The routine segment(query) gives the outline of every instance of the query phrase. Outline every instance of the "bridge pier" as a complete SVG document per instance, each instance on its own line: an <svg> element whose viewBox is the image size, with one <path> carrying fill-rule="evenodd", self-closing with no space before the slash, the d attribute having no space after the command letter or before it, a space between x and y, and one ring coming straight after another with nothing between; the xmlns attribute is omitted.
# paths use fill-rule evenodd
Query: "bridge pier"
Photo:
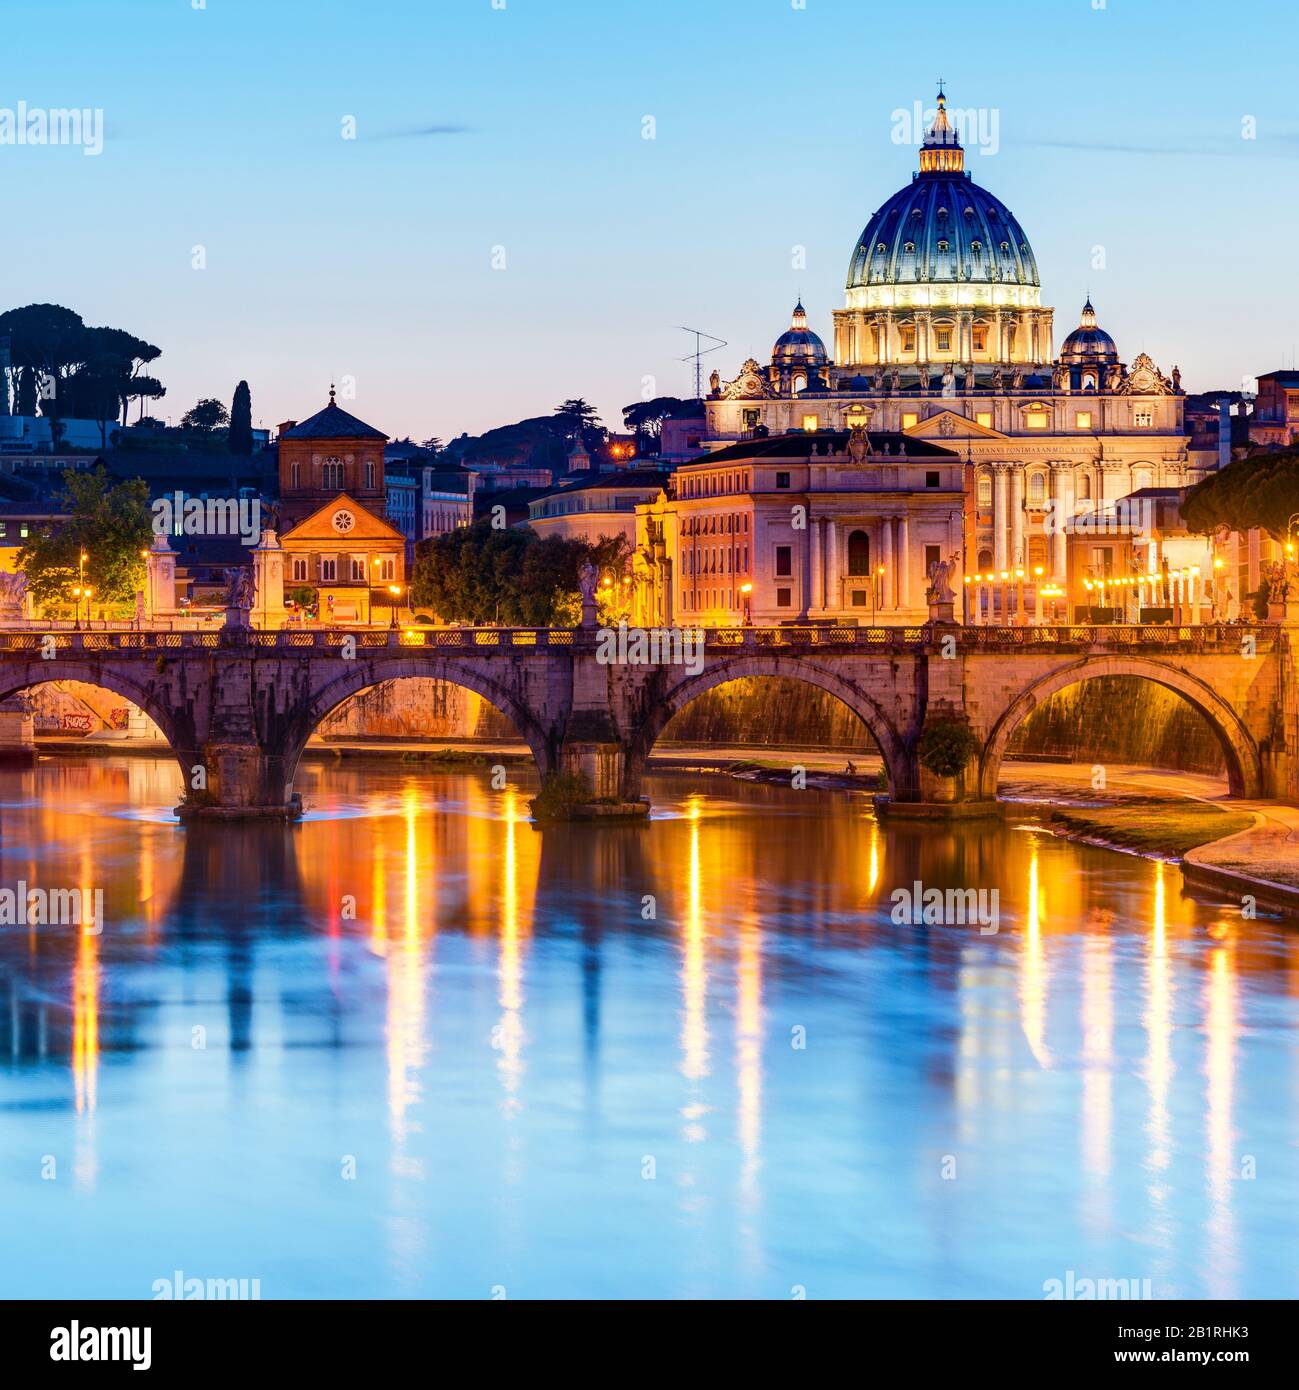
<svg viewBox="0 0 1299 1390"><path fill-rule="evenodd" d="M285 757L268 752L256 743L238 742L212 742L203 746L195 763L188 770L187 793L177 812L183 820L296 819L301 815L301 802L290 795Z"/></svg>

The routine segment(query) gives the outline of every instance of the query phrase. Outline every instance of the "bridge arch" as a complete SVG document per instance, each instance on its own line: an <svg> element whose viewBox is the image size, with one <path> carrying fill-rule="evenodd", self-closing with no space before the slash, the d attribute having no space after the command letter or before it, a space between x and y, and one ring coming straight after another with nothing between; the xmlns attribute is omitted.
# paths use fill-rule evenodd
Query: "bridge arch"
<svg viewBox="0 0 1299 1390"><path fill-rule="evenodd" d="M916 788L912 761L897 729L878 704L859 685L822 664L808 659L748 653L708 663L703 671L680 680L650 700L640 727L632 735L628 755L628 786L638 787L646 762L661 733L671 719L694 700L718 686L746 677L780 677L816 686L840 700L861 720L872 736L880 752L892 795L898 799L914 799ZM678 668L665 668L673 675Z"/></svg>
<svg viewBox="0 0 1299 1390"><path fill-rule="evenodd" d="M375 662L360 660L347 664L352 668L331 680L317 690L289 728L283 744L283 776L287 794L291 793L296 769L308 741L323 720L350 697L379 684L409 678L432 680L460 686L478 695L508 717L530 749L540 775L545 776L558 765L558 748L555 739L543 728L531 711L503 686L470 663L448 658L430 661L423 655L417 659Z"/></svg>
<svg viewBox="0 0 1299 1390"><path fill-rule="evenodd" d="M1001 765L1009 739L1019 725L1048 697L1069 686L1105 676L1125 676L1149 680L1179 695L1201 715L1217 737L1223 749L1231 796L1254 798L1263 795L1264 780L1261 758L1254 739L1236 710L1205 682L1181 669L1160 662L1133 657L1111 656L1079 660L1057 668L1031 683L997 719L986 742L980 765L980 796L994 800Z"/></svg>
<svg viewBox="0 0 1299 1390"><path fill-rule="evenodd" d="M55 661L36 660L0 669L0 701L25 692L36 686L65 681L73 681L103 689L135 704L157 725L180 767L183 787L188 787L192 769L200 760L192 728L187 727L170 704L152 688L152 682L141 682L120 670L99 662L72 659L61 656Z"/></svg>

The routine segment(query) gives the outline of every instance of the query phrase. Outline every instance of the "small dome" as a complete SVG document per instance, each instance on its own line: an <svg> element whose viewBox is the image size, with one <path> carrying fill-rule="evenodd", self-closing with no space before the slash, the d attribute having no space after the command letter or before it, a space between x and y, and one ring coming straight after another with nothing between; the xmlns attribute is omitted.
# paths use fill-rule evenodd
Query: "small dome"
<svg viewBox="0 0 1299 1390"><path fill-rule="evenodd" d="M1118 348L1111 336L1098 326L1095 311L1089 297L1081 314L1080 325L1063 342L1059 360L1066 364L1079 364L1091 362L1118 362Z"/></svg>
<svg viewBox="0 0 1299 1390"><path fill-rule="evenodd" d="M773 349L772 360L774 366L789 365L825 365L828 361L828 355L822 339L813 331L808 328L806 312L800 300L796 305L792 318L791 328L778 339Z"/></svg>

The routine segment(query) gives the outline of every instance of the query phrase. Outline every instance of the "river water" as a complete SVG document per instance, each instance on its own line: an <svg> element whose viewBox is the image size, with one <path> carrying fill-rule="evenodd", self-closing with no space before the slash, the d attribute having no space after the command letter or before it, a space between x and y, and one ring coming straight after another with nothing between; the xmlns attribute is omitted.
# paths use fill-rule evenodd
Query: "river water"
<svg viewBox="0 0 1299 1390"><path fill-rule="evenodd" d="M0 1296L148 1296L175 1279L255 1279L261 1296L1042 1297L1058 1282L1119 1278L1157 1298L1299 1295L1299 932L1184 893L1177 868L1070 843L1025 824L954 830L881 827L864 798L677 773L647 779L656 814L647 827L532 827L526 775L494 790L489 772L307 763L299 780L311 812L296 828L179 827L172 818L177 769L167 760L84 758L0 773L0 888L102 888L104 929L0 925ZM998 890L997 929L893 921L893 889L922 885Z"/></svg>

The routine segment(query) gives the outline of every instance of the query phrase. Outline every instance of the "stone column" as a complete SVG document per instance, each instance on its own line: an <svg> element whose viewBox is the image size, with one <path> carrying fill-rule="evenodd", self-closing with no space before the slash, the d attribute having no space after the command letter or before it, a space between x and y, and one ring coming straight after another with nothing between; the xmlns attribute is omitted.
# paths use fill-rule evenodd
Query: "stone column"
<svg viewBox="0 0 1299 1390"><path fill-rule="evenodd" d="M176 611L175 572L175 553L170 546L166 533L158 533L146 558L146 594L145 614L148 621L156 621L160 615L170 615Z"/></svg>
<svg viewBox="0 0 1299 1390"><path fill-rule="evenodd" d="M270 529L263 531L259 544L253 549L254 575L254 625L264 629L277 629L283 625L286 611L284 605L284 556L275 532Z"/></svg>
<svg viewBox="0 0 1299 1390"><path fill-rule="evenodd" d="M809 516L808 521L810 536L810 577L809 612L820 611L824 608L824 579L820 519Z"/></svg>
<svg viewBox="0 0 1299 1390"><path fill-rule="evenodd" d="M1072 513L1072 465L1057 462L1050 464L1053 508L1052 513L1053 530L1050 538L1051 548L1051 568L1055 582L1063 587L1067 578L1067 543L1065 529L1066 520Z"/></svg>
<svg viewBox="0 0 1299 1390"><path fill-rule="evenodd" d="M1008 544L1008 465L1002 462L994 463L994 496L993 519L994 547L994 569L999 574L1008 568L1007 548Z"/></svg>
<svg viewBox="0 0 1299 1390"><path fill-rule="evenodd" d="M838 555L837 526L833 518L827 518L826 523L825 558L825 606L827 610L836 611L841 608L840 588L838 568L839 564Z"/></svg>
<svg viewBox="0 0 1299 1390"><path fill-rule="evenodd" d="M884 567L883 581L881 587L881 611L891 611L895 606L891 599L893 588L895 565L893 550L892 518L884 517L881 523L881 555L880 562Z"/></svg>
<svg viewBox="0 0 1299 1390"><path fill-rule="evenodd" d="M1024 551L1024 522L1023 499L1024 475L1022 465L1017 464L1012 466L1009 476L1010 496L1010 525L1011 533L1009 546L1011 567L1024 565L1026 558Z"/></svg>
<svg viewBox="0 0 1299 1390"><path fill-rule="evenodd" d="M909 519L904 515L898 519L897 552L897 604L900 609L908 609L910 588L909 583L910 559L909 534Z"/></svg>

